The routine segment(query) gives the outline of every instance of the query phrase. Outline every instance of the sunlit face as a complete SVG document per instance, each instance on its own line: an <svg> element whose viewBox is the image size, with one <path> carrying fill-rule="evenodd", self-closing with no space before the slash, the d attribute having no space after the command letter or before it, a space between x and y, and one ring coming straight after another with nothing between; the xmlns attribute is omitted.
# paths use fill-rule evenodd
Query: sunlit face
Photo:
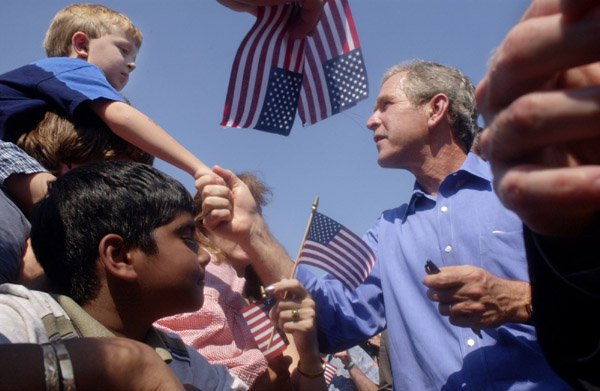
<svg viewBox="0 0 600 391"><path fill-rule="evenodd" d="M373 138L378 150L378 164L385 168L402 168L407 169L418 161L419 152L427 146L428 128L427 116L423 107L415 107L408 99L402 89L402 79L406 73L398 73L389 78L382 86L374 107L374 111L367 122L367 128L373 131Z"/></svg>
<svg viewBox="0 0 600 391"><path fill-rule="evenodd" d="M127 84L130 73L136 68L135 61L138 51L133 39L124 32L121 28L115 27L113 31L98 38L90 39L88 53L87 61L99 67L104 73L108 81L112 87L119 91Z"/></svg>
<svg viewBox="0 0 600 391"><path fill-rule="evenodd" d="M157 254L148 255L136 249L136 256L140 257L136 265L136 271L140 288L144 293L145 300L152 303L153 308L162 317L174 314L193 311L198 309L203 305L204 269L210 258L209 254L195 241L195 225L190 213L182 213L169 223L155 229L153 233L157 248Z"/></svg>

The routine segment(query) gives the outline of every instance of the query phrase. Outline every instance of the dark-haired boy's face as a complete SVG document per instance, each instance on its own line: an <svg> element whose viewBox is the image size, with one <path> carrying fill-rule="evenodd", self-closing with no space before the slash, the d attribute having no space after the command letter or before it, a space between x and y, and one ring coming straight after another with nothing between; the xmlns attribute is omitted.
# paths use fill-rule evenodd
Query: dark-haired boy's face
<svg viewBox="0 0 600 391"><path fill-rule="evenodd" d="M138 283L144 295L144 299L152 303L153 310L161 317L184 312L190 312L198 309L203 305L204 268L210 259L209 255L195 240L195 228L191 213L182 213L169 223L155 229L153 233L157 249L156 254L149 255L140 251L135 253L138 258L136 270L138 277Z"/></svg>

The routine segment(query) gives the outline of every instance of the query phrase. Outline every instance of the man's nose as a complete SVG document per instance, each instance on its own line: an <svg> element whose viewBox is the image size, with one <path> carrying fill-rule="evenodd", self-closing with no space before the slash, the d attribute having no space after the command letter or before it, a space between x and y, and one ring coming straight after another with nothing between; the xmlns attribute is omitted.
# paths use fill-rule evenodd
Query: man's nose
<svg viewBox="0 0 600 391"><path fill-rule="evenodd" d="M377 128L381 123L379 116L377 111L375 111L369 118L367 121L366 125L368 129L370 129L372 131L376 130Z"/></svg>

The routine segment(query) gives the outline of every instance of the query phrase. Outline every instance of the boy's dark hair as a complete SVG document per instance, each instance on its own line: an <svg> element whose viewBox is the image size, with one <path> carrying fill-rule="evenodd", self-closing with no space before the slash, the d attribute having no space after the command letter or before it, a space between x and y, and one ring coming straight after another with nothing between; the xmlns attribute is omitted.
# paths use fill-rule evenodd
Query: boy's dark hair
<svg viewBox="0 0 600 391"><path fill-rule="evenodd" d="M157 250L152 231L170 222L184 211L194 215L194 204L191 196L179 182L148 165L125 161L106 161L88 164L74 169L59 178L49 186L47 196L35 205L32 214L31 240L34 251L56 293L67 295L81 305L96 297L100 284L96 270L99 243L104 236L112 233L120 235L124 241L124 250L139 249L150 255L155 254Z"/></svg>

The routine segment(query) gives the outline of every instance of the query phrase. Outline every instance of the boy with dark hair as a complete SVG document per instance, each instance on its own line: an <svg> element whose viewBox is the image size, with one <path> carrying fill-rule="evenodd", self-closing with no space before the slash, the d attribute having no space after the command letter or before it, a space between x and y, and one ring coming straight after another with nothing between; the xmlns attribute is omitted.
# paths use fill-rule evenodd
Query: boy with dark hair
<svg viewBox="0 0 600 391"><path fill-rule="evenodd" d="M196 179L205 174L210 174L210 169L188 151L145 115L127 104L118 92L126 85L130 74L135 68L135 60L142 41L141 33L126 16L100 5L90 4L74 4L58 12L47 31L44 46L50 58L38 61L4 74L0 76L0 139L15 142L24 131L34 128L47 110L53 110L77 122L93 120L97 115L117 135L145 151L176 166L192 175Z"/></svg>
<svg viewBox="0 0 600 391"><path fill-rule="evenodd" d="M124 337L143 342L155 348L183 384L190 384L205 391L230 389L245 390L246 386L236 376L231 376L223 366L211 366L193 349L188 347L176 336L161 332L152 327L152 322L164 316L197 309L202 305L204 268L210 257L195 241L194 206L192 198L181 184L150 166L126 161L114 161L88 164L74 169L57 179L49 188L47 196L36 205L32 214L32 245L53 289L53 295L10 284L0 285L0 343L50 343L59 349L63 339L74 337ZM73 377L68 373L62 373L64 385Z"/></svg>

